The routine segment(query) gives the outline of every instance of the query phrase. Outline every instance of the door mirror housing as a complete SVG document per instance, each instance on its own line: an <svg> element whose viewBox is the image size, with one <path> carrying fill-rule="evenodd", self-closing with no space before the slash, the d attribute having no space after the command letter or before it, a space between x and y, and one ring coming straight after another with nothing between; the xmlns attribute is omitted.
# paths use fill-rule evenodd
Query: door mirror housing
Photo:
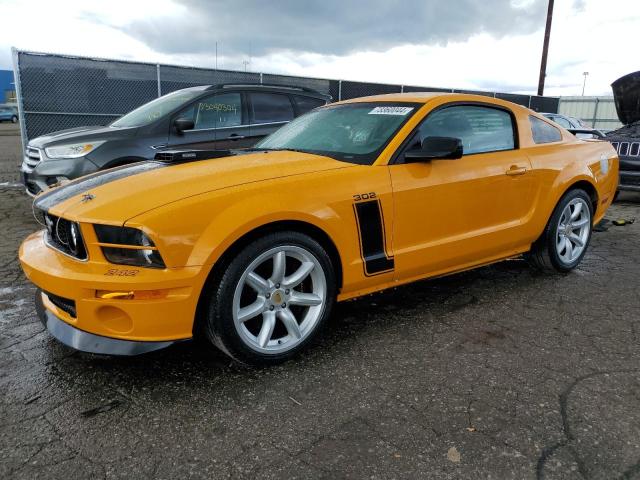
<svg viewBox="0 0 640 480"><path fill-rule="evenodd" d="M405 152L404 157L405 163L426 162L438 159L460 159L463 155L463 145L461 139L450 137L426 137L422 142L420 147L411 149Z"/></svg>
<svg viewBox="0 0 640 480"><path fill-rule="evenodd" d="M193 120L186 118L177 118L174 122L174 127L176 128L177 132L181 134L182 133L187 130L191 130L193 129L195 125Z"/></svg>

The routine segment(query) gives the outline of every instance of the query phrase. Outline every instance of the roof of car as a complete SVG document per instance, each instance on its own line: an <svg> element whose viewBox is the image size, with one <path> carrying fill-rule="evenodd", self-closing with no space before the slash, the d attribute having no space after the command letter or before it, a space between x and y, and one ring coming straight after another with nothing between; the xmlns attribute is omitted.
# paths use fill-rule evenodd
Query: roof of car
<svg viewBox="0 0 640 480"><path fill-rule="evenodd" d="M287 85L248 83L227 83L225 84L221 84L201 85L192 87L188 87L181 90L202 91L208 91L230 89L256 89L268 91L272 91L285 90L300 94L305 94L323 98L330 101L332 99L331 95L320 92L307 87Z"/></svg>
<svg viewBox="0 0 640 480"><path fill-rule="evenodd" d="M515 105L505 100L483 95L460 93L428 92L411 92L409 93L395 93L356 98L342 101L341 103L374 102L399 102L422 103L426 103L432 99L445 97L451 101L484 102L499 105Z"/></svg>

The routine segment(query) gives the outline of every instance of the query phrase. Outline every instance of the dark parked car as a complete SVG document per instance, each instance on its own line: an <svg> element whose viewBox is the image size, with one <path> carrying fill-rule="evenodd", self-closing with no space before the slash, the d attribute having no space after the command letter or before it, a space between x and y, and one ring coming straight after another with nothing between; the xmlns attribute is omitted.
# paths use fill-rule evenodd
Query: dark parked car
<svg viewBox="0 0 640 480"><path fill-rule="evenodd" d="M618 153L619 159L620 180L618 190L640 191L640 71L623 76L612 83L612 87L617 113L620 120L625 126L606 134L606 139L610 141Z"/></svg>
<svg viewBox="0 0 640 480"><path fill-rule="evenodd" d="M601 130L595 129L589 126L584 122L577 118L565 115L554 113L541 113L541 114L555 123L570 131L574 130L579 131L575 134L580 138L601 138L605 135Z"/></svg>
<svg viewBox="0 0 640 480"><path fill-rule="evenodd" d="M52 133L31 140L27 147L21 169L27 193L34 195L56 184L104 169L153 158L158 151L166 148L213 149L239 149L249 147L294 118L331 100L330 96L304 88L282 86L227 84L187 88L170 93L145 104L106 126L81 127Z"/></svg>

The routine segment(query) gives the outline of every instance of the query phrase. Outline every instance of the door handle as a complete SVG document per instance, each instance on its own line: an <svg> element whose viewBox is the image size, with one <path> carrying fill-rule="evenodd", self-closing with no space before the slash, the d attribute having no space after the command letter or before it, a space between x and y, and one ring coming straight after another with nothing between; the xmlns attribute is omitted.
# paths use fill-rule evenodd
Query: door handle
<svg viewBox="0 0 640 480"><path fill-rule="evenodd" d="M526 173L527 169L526 167L520 167L516 165L512 165L505 173L507 174L505 175L513 176L522 175Z"/></svg>
<svg viewBox="0 0 640 480"><path fill-rule="evenodd" d="M245 137L244 135L232 134L225 140L237 140L244 139Z"/></svg>

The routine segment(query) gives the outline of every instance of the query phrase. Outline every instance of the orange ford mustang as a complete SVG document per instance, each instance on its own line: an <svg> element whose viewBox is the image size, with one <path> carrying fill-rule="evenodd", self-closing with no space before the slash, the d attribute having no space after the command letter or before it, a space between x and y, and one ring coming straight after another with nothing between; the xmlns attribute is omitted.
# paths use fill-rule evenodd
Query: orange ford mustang
<svg viewBox="0 0 640 480"><path fill-rule="evenodd" d="M238 361L249 364L274 363L289 358L313 341L330 315L334 303L402 284L524 255L538 268L568 272L577 266L587 251L593 225L602 218L616 191L618 175L617 154L608 142L581 140L527 108L496 99L473 95L413 93L362 98L321 107L291 122L248 151L212 153L202 160L203 152L165 153L156 160L94 174L38 196L33 209L45 228L29 236L20 247L20 260L27 277L39 288L36 300L40 317L54 337L73 348L94 353L129 355L153 351L200 334Z"/></svg>

